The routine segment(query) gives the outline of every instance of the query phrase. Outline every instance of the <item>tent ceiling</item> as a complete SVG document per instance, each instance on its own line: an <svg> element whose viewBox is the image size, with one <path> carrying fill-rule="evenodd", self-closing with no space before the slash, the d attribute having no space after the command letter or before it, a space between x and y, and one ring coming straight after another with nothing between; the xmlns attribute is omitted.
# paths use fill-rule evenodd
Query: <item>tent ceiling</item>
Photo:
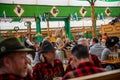
<svg viewBox="0 0 120 80"><path fill-rule="evenodd" d="M62 6L90 6L89 3L85 0L59 0L61 1L57 0L0 0L0 3L4 3L15 4L25 4L40 5L47 5ZM120 1L118 0L97 0L95 4L95 6L120 6Z"/></svg>

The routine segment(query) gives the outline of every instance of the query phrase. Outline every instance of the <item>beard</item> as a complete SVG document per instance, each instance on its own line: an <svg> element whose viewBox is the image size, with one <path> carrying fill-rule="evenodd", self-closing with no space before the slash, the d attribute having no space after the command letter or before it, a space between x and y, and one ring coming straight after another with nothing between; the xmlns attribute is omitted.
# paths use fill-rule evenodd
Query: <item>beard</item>
<svg viewBox="0 0 120 80"><path fill-rule="evenodd" d="M54 62L55 58L50 58L49 60L50 62Z"/></svg>
<svg viewBox="0 0 120 80"><path fill-rule="evenodd" d="M28 70L26 66L24 69L22 69L16 70L16 74L21 77L26 77L28 72Z"/></svg>

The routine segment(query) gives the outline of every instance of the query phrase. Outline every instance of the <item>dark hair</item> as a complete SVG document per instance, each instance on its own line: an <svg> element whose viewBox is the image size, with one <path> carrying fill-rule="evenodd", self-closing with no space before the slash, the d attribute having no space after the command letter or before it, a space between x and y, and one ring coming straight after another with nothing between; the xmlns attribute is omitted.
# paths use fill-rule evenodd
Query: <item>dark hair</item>
<svg viewBox="0 0 120 80"><path fill-rule="evenodd" d="M75 56L79 59L82 59L90 57L89 56L89 55L87 47L84 46L80 44L78 44L74 46L71 52L73 53L71 54Z"/></svg>
<svg viewBox="0 0 120 80"><path fill-rule="evenodd" d="M32 35L28 33L27 32L26 36Z"/></svg>
<svg viewBox="0 0 120 80"><path fill-rule="evenodd" d="M93 38L93 42L98 43L98 39L97 38Z"/></svg>
<svg viewBox="0 0 120 80"><path fill-rule="evenodd" d="M107 36L107 33L104 33L105 36Z"/></svg>

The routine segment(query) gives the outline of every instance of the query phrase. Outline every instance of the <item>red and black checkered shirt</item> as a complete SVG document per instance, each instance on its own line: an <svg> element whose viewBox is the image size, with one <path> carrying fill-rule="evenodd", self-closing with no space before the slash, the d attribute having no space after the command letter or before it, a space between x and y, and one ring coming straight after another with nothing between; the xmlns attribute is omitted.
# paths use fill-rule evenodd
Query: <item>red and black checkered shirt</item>
<svg viewBox="0 0 120 80"><path fill-rule="evenodd" d="M71 78L83 76L92 74L106 71L102 68L99 68L95 66L92 62L82 62L84 63L80 63L76 69L65 74L65 75L62 80L70 79Z"/></svg>
<svg viewBox="0 0 120 80"><path fill-rule="evenodd" d="M64 70L62 62L58 59L57 59L55 60L54 61L54 67L50 64L46 62L43 62L36 64L33 70L33 76L35 80L53 80L54 77L62 77L64 74Z"/></svg>
<svg viewBox="0 0 120 80"><path fill-rule="evenodd" d="M102 68L102 63L101 62L96 55L90 54L92 59L92 61L96 67ZM69 72L70 71L75 70L75 68L72 68L70 64L70 63L72 59L71 57L68 62L68 64L66 68L66 72L65 73Z"/></svg>
<svg viewBox="0 0 120 80"><path fill-rule="evenodd" d="M13 74L1 74L0 76L0 80L34 80L32 76L30 75L28 75L25 77L24 78Z"/></svg>
<svg viewBox="0 0 120 80"><path fill-rule="evenodd" d="M92 54L90 54L93 62L94 63L96 67L103 68L102 65L101 61L100 61L96 55Z"/></svg>

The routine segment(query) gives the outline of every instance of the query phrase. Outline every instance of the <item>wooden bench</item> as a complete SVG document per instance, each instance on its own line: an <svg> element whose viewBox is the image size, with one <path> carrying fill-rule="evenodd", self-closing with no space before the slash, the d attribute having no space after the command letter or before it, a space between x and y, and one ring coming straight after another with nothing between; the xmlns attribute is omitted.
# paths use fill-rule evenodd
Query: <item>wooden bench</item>
<svg viewBox="0 0 120 80"><path fill-rule="evenodd" d="M118 70L115 70L104 72L91 75L81 77L70 79L68 80L120 80L120 69L116 69Z"/></svg>

